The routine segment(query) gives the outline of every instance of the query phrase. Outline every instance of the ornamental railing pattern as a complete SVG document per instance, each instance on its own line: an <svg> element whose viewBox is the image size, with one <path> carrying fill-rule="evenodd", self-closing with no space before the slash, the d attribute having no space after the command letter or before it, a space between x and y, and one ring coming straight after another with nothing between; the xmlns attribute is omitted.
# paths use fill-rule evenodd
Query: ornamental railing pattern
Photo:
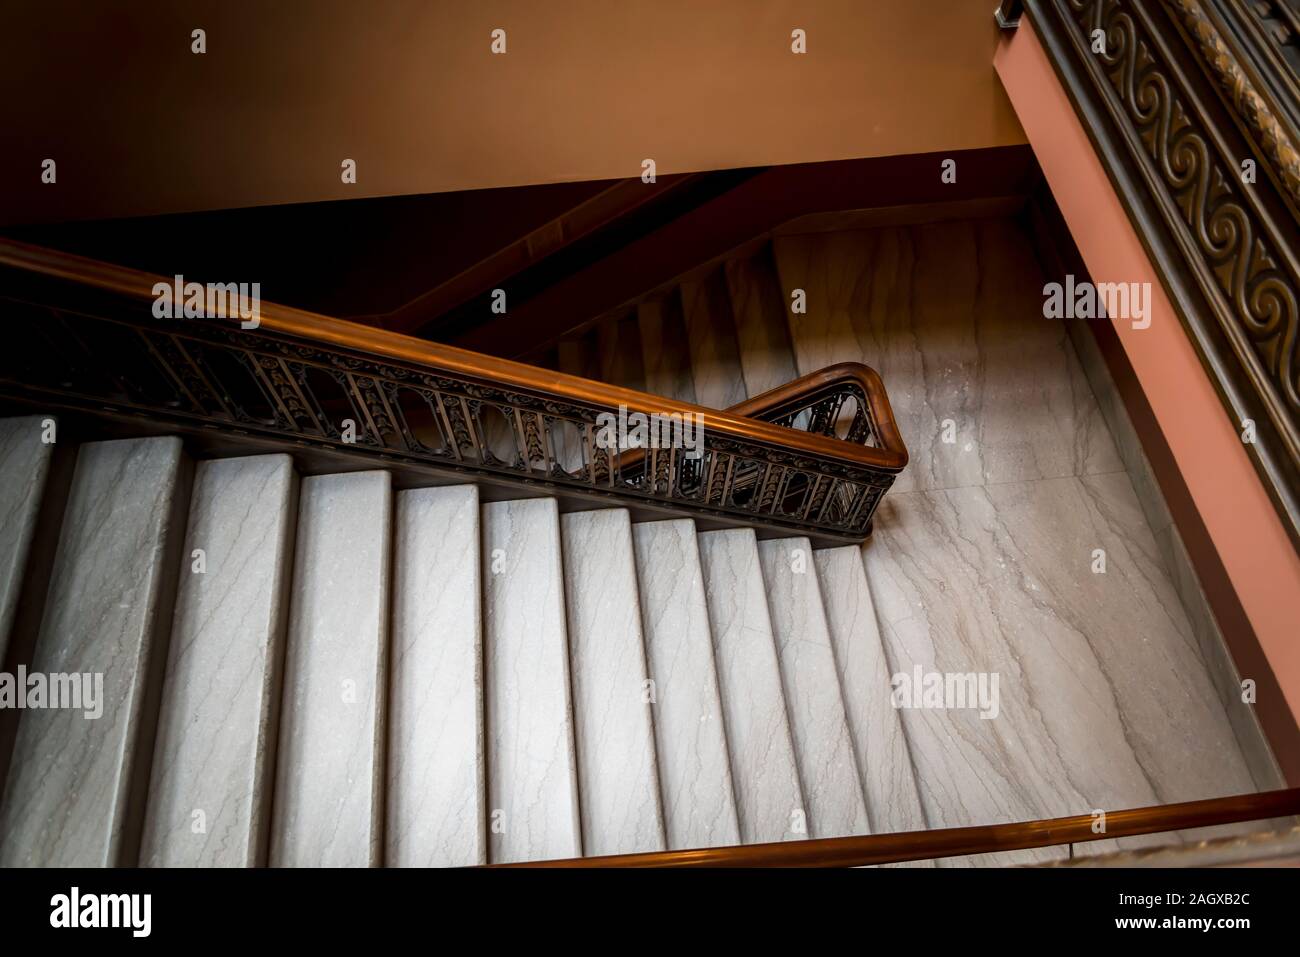
<svg viewBox="0 0 1300 957"><path fill-rule="evenodd" d="M1293 539L1300 548L1300 232L1297 228L1300 190L1300 91L1290 55L1295 38L1266 29L1281 24L1281 6L1221 0L1008 0L1004 8L1024 8L1137 230L1237 431L1256 436L1245 446Z"/></svg>
<svg viewBox="0 0 1300 957"><path fill-rule="evenodd" d="M0 395L36 407L61 409L279 443L288 450L319 449L390 464L526 484L563 496L597 497L839 541L865 539L881 498L907 461L880 377L863 365L847 364L820 371L728 411L714 411L264 303L256 329L240 328L238 315L180 319L156 318L151 289L165 279L0 240L0 306L7 335L0 357Z"/></svg>

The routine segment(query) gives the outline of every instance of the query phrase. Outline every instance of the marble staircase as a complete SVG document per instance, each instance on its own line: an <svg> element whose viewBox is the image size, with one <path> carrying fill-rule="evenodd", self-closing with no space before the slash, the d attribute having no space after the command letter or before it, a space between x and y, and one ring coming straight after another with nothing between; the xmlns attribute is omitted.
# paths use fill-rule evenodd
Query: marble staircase
<svg viewBox="0 0 1300 957"><path fill-rule="evenodd" d="M883 761L869 792L859 765L902 741L896 713L870 713L850 703L873 696L871 666L838 667L835 641L880 648L869 617L827 616L818 577L837 558L862 567L852 546L815 554L806 538L759 542L750 529L698 533L689 519L635 525L617 508L562 514L550 498L481 503L473 485L395 491L383 470L299 478L288 455L189 461L178 438L147 438L83 444L58 537L58 557L29 671L103 673L102 716L68 708L24 709L0 810L0 862L5 865L290 866L459 865L622 853L871 832L872 817L921 819L914 782ZM39 453L39 420L4 421L22 463ZM46 584L10 581L4 593ZM31 525L30 501L12 503Z"/></svg>
<svg viewBox="0 0 1300 957"><path fill-rule="evenodd" d="M1275 765L1247 707L1223 693L1236 679L1156 537L1119 421L1105 416L1071 335L1040 317L1041 275L1015 222L987 220L787 236L607 320L556 350L563 370L720 407L836 361L861 360L882 371L914 462L884 501L868 544L817 550L804 538L760 540L751 529L699 531L689 518L636 524L622 508L562 512L555 499L482 502L474 485L395 489L386 471L300 476L287 455L191 461L177 437L95 441L80 446L66 494L51 481L43 416L0 421L0 640L7 672L102 674L99 717L77 708L0 709L13 746L0 800L0 865L411 866L497 863L995 823L1227 795L1277 786ZM915 671L999 675L999 712L987 720L969 708L894 708L890 680ZM1069 852L1058 848L940 864L1051 862ZM1081 846L1079 855L1170 841L1162 836ZM47 576L30 559L45 536L54 556ZM804 290L807 312L789 310L793 290Z"/></svg>
<svg viewBox="0 0 1300 957"><path fill-rule="evenodd" d="M748 397L838 361L864 361L882 374L911 459L876 515L874 536L861 550L835 549L815 553L825 624L805 617L803 640L828 630L844 688L883 687L898 673L998 673L1003 709L997 719L981 720L972 710L892 709L887 695L844 694L871 824L882 831L1006 822L1241 793L1285 786L1212 616L1090 331L1042 316L1043 275L1029 231L1015 219L989 218L777 235L758 249L699 270L558 347L558 369L581 375L584 354L600 368L608 323L639 323L644 357L621 360L623 368L645 368L648 388L706 404ZM1069 852L1061 848L946 863L1013 863L1055 859ZM1156 843L1142 838L1080 846L1079 855Z"/></svg>

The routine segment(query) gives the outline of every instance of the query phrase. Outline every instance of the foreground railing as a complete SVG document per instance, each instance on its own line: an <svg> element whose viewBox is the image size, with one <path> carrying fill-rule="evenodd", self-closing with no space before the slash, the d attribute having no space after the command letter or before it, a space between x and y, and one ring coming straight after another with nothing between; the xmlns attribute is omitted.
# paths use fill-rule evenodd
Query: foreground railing
<svg viewBox="0 0 1300 957"><path fill-rule="evenodd" d="M0 239L0 307L6 335L0 358L0 396L41 408L61 409L239 437L392 464L540 487L555 494L607 499L839 541L859 541L869 534L873 513L908 458L879 377L865 366L850 363L817 372L729 411L715 411L263 302L259 304L255 328L241 328L237 310L223 299L210 318L158 318L156 289L173 280Z"/></svg>
<svg viewBox="0 0 1300 957"><path fill-rule="evenodd" d="M1173 804L1104 812L1104 819L1092 814L1006 824L916 831L886 834L534 862L500 866L527 867L844 867L885 864L1071 844L1300 815L1300 788L1288 789ZM1104 820L1104 829L1098 831L1098 820Z"/></svg>

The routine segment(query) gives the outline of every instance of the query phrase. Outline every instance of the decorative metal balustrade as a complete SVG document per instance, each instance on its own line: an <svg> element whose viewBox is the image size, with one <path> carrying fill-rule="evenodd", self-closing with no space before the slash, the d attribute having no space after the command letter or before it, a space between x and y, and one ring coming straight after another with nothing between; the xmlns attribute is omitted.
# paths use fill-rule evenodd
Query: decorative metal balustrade
<svg viewBox="0 0 1300 957"><path fill-rule="evenodd" d="M848 364L823 370L722 413L265 303L257 329L240 328L238 316L177 319L155 318L152 288L161 278L7 241L0 241L0 306L7 335L0 359L0 396L31 406L80 412L279 443L288 450L314 449L391 464L537 486L559 495L603 498L839 541L859 541L868 535L875 509L907 459L880 378L864 365ZM661 425L649 433L670 440L629 449L612 441L611 422Z"/></svg>
<svg viewBox="0 0 1300 957"><path fill-rule="evenodd" d="M1255 440L1243 444L1296 547L1300 548L1300 219L1300 52L1293 4L1270 0L1002 0L1001 22L1028 21L1094 146L1097 158L1125 209L1236 431L1251 422Z"/></svg>

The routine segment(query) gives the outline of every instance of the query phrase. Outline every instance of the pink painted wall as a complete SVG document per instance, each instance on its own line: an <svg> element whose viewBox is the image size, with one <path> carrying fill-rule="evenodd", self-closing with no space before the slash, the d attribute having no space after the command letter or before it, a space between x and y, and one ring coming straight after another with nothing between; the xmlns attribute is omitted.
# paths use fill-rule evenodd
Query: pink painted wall
<svg viewBox="0 0 1300 957"><path fill-rule="evenodd" d="M1300 756L1290 752L1294 739L1284 724L1290 718L1292 732L1300 714L1300 559L1289 538L1165 291L1027 17L1016 32L1005 37L994 58L995 66L1094 282L1150 282L1152 291L1150 328L1136 331L1129 322L1115 323L1119 340L1212 544L1254 636L1219 619L1243 678L1253 677L1251 663L1269 668L1276 683L1259 680L1258 714L1292 786L1300 785ZM1270 691L1282 701L1264 701Z"/></svg>

